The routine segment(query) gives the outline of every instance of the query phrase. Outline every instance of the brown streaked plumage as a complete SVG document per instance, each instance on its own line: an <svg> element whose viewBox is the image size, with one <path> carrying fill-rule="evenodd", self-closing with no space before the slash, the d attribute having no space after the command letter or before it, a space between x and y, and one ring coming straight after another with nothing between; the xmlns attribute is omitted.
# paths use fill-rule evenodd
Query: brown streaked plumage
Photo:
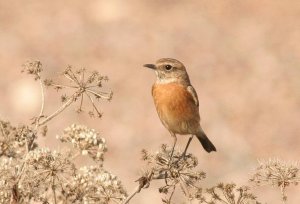
<svg viewBox="0 0 300 204"><path fill-rule="evenodd" d="M216 151L215 147L207 137L200 125L200 121L198 97L196 92L190 83L189 77L183 64L176 59L168 58L162 58L157 61L156 64L145 64L144 66L155 70L157 78L155 83L152 88L152 94L159 117L164 126L168 129L174 140L173 151L177 140L176 134L184 135L188 134L195 135L199 140L204 148L207 152ZM184 152L185 153L193 137L190 138Z"/></svg>

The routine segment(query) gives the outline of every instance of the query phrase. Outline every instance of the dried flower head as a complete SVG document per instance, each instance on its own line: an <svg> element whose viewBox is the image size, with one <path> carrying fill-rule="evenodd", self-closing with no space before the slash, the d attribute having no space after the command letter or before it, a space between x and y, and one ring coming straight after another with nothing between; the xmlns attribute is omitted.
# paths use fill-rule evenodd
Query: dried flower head
<svg viewBox="0 0 300 204"><path fill-rule="evenodd" d="M72 182L65 184L64 189L66 189L64 193L65 195L71 203L82 203L93 204L97 203L102 204L115 203L119 203L126 198L127 194L120 181L116 176L101 168L93 166L87 167L86 166L81 168L77 174L73 178Z"/></svg>
<svg viewBox="0 0 300 204"><path fill-rule="evenodd" d="M64 130L64 134L57 136L59 140L63 142L67 142L72 143L73 147L78 148L81 152L82 155L86 155L90 156L93 160L102 162L104 159L104 154L107 150L105 139L100 137L100 134L93 129L91 129L87 127L86 126L74 124Z"/></svg>
<svg viewBox="0 0 300 204"><path fill-rule="evenodd" d="M80 69L76 71L73 70L74 67L68 66L66 70L61 74L68 80L69 84L67 85L59 84L50 79L43 80L46 87L53 87L57 90L65 89L66 88L72 91L71 95L64 94L60 97L62 102L68 105L76 101L81 101L77 112L83 112L83 103L85 97L92 105L92 111L89 111L89 115L92 117L96 115L96 116L101 118L102 114L99 110L96 105L95 100L104 99L110 101L112 98L112 92L106 92L102 90L103 81L108 81L108 77L100 75L96 70L89 75L86 69Z"/></svg>
<svg viewBox="0 0 300 204"><path fill-rule="evenodd" d="M56 193L63 191L63 184L69 181L71 176L75 175L75 165L68 159L72 156L68 154L63 154L55 151L51 151L46 148L38 148L29 152L25 160L25 164L24 173L20 181L18 186L26 197L31 197L35 200L44 202L48 194L52 191Z"/></svg>
<svg viewBox="0 0 300 204"><path fill-rule="evenodd" d="M35 135L34 131L29 127L25 125L20 125L22 126L16 127L12 126L9 122L1 121L0 119L0 156L13 157L22 157L27 148L34 148L35 146L34 142L33 142L36 136Z"/></svg>
<svg viewBox="0 0 300 204"><path fill-rule="evenodd" d="M235 183L225 184L221 183L219 184L206 190L206 193L201 192L200 191L197 199L201 201L201 203L212 203L210 204L219 203L242 204L260 204L256 199L256 197L250 192L250 188L247 186L237 187Z"/></svg>
<svg viewBox="0 0 300 204"><path fill-rule="evenodd" d="M19 168L19 166L13 158L1 158L0 161L0 204L5 204L10 202L13 186L15 185L16 175L17 172Z"/></svg>
<svg viewBox="0 0 300 204"><path fill-rule="evenodd" d="M143 160L147 161L148 165L147 169L142 177L147 179L149 183L152 179L164 179L165 185L159 188L159 193L170 194L169 198L164 198L162 202L169 203L176 188L178 187L182 190L183 194L187 197L192 197L191 193L195 189L199 189L198 185L201 180L205 178L205 172L201 171L195 169L198 164L197 158L191 154L186 155L184 159L182 156L182 152L178 150L174 150L172 158L171 155L172 149L165 145L162 145L158 152L154 153L150 153L143 149L142 153ZM143 179L139 179L140 182Z"/></svg>
<svg viewBox="0 0 300 204"><path fill-rule="evenodd" d="M295 162L285 162L278 159L270 159L267 161L259 161L259 165L257 168L255 173L250 180L250 181L255 183L258 186L267 185L276 186L280 187L282 198L283 201L287 200L287 196L285 191L288 186L292 185L296 185L299 183L300 179L300 173L299 164Z"/></svg>
<svg viewBox="0 0 300 204"><path fill-rule="evenodd" d="M41 79L40 78L40 74L42 71L42 63L40 61L36 60L35 61L31 61L24 64L23 67L23 68L22 72L26 72L26 73L34 76L35 80Z"/></svg>

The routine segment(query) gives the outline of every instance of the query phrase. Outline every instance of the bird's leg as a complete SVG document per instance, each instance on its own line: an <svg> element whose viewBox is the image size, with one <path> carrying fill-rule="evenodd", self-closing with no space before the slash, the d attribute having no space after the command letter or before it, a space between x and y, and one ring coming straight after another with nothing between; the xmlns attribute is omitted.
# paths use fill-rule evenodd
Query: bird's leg
<svg viewBox="0 0 300 204"><path fill-rule="evenodd" d="M194 135L191 135L188 141L184 151L182 155L182 156L185 160L186 153L191 141L192 141Z"/></svg>
<svg viewBox="0 0 300 204"><path fill-rule="evenodd" d="M169 166L171 163L172 159L175 148L175 147L177 140L176 134L175 134L171 132L170 133L172 137L173 137L174 141L171 153L169 161Z"/></svg>

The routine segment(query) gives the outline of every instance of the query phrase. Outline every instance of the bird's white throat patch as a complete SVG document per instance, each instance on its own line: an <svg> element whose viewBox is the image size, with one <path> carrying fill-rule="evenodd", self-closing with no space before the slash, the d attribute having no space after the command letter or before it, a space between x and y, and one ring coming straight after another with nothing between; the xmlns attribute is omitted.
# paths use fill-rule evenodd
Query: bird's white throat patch
<svg viewBox="0 0 300 204"><path fill-rule="evenodd" d="M171 77L167 77L161 73L160 73L157 71L155 71L157 80L156 79L156 83L161 84L166 84L174 82L178 82L178 79L175 77L169 78Z"/></svg>

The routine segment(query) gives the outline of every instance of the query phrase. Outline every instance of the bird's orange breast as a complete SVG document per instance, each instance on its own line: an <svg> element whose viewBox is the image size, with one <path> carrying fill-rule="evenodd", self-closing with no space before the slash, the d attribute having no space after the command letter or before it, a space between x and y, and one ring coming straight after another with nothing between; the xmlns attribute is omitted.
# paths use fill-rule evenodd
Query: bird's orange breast
<svg viewBox="0 0 300 204"><path fill-rule="evenodd" d="M166 84L154 84L152 88L152 93L155 105L159 116L162 122L166 128L175 133L182 134L193 134L199 130L200 126L199 124L200 120L199 112L198 108L193 99L192 95L187 91L187 87L179 83L170 83Z"/></svg>

